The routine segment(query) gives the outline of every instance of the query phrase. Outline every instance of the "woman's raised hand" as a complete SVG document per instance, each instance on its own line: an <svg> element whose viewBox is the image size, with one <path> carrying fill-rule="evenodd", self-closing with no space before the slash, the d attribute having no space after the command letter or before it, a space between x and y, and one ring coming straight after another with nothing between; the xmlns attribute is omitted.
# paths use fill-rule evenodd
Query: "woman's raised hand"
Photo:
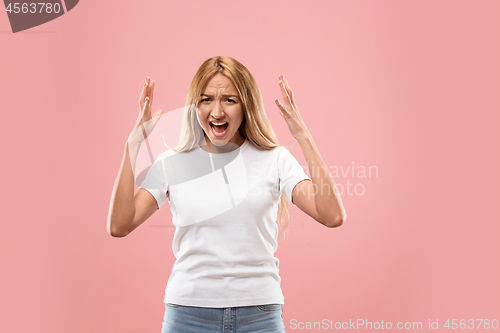
<svg viewBox="0 0 500 333"><path fill-rule="evenodd" d="M153 100L154 86L154 81L147 77L146 78L139 101L139 106L140 108L138 117L134 128L132 132L129 137L129 141L132 140L141 143L150 135L159 119L160 119L162 114L162 110L158 110L152 117L151 114L151 108Z"/></svg>
<svg viewBox="0 0 500 333"><path fill-rule="evenodd" d="M276 97L275 102L281 114L287 123L290 131L293 137L297 139L302 136L307 136L309 132L300 114L294 99L293 92L286 79L284 75L280 73L279 80L279 84L282 94L284 101L284 107L279 101Z"/></svg>

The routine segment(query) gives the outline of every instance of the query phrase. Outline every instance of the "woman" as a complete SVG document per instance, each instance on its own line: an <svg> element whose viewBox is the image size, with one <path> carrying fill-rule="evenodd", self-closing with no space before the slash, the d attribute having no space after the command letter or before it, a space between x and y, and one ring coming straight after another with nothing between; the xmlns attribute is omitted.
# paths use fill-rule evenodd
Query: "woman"
<svg viewBox="0 0 500 333"><path fill-rule="evenodd" d="M264 110L262 97L256 82L248 69L236 60L229 57L214 57L206 60L199 68L192 81L186 100L186 106L179 145L160 154L149 170L145 179L134 194L134 167L139 146L151 132L162 115L161 109L151 116L154 82L147 77L140 99L140 113L134 129L127 142L123 160L113 191L107 224L108 232L115 237L124 237L141 224L168 200L176 229L172 246L176 259L165 292L165 313L162 332L285 332L282 311L283 298L278 271L278 259L273 256L277 248L278 229L276 218L280 215L280 223L287 209L285 198L317 221L328 227L339 227L347 217L332 177L300 115L291 89L284 75L279 75L279 84L285 104L274 101L305 156L312 179L306 175L297 161L287 149L279 145Z"/></svg>

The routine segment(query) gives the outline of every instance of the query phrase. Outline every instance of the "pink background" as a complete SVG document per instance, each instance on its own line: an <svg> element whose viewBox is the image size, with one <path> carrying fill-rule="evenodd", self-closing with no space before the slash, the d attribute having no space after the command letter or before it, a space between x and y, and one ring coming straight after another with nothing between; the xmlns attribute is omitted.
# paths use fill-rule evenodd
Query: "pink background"
<svg viewBox="0 0 500 333"><path fill-rule="evenodd" d="M288 331L293 331L289 321L310 322L326 319L341 322L363 319L375 322L421 321L425 332L429 321L439 320L440 331L446 319L500 319L499 214L500 161L498 155L500 111L500 1L280 1L208 1L164 2L150 1L81 1L71 12L41 26L12 35L5 11L0 14L1 197L0 267L0 331L5 332L160 332L163 315L163 294L174 259L171 248L170 207L166 205L126 238L112 238L105 230L110 197L127 138L138 116L137 102L146 74L156 81L154 109L173 110L182 106L190 81L201 62L214 55L228 55L241 61L255 76L263 94L267 113L281 144L290 146L302 165L306 162L273 101L280 93L276 77L284 72L293 88L300 111L328 167L377 167L378 173L365 178L350 174L334 178L337 184L351 184L351 192L342 195L348 218L342 228L326 229L293 206L291 226L277 253L285 298L284 319Z"/></svg>

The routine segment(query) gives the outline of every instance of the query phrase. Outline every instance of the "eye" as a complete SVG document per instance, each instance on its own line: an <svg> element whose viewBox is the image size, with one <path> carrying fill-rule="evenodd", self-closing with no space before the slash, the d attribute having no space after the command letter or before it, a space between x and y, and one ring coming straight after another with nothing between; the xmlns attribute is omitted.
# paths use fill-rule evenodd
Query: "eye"
<svg viewBox="0 0 500 333"><path fill-rule="evenodd" d="M228 97L227 101L231 103L236 103L236 101L232 99L229 99Z"/></svg>
<svg viewBox="0 0 500 333"><path fill-rule="evenodd" d="M205 98L203 99L199 102L203 102L207 101L208 103L209 99L210 98Z"/></svg>

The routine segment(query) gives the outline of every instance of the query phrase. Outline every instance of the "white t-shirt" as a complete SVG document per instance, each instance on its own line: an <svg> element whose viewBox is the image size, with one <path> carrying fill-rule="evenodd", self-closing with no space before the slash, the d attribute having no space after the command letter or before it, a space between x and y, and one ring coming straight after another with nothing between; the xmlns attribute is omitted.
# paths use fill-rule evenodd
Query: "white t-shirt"
<svg viewBox="0 0 500 333"><path fill-rule="evenodd" d="M284 304L284 298L280 286L279 261L274 255L277 249L278 226L277 221L278 204L282 193L290 202L293 189L298 182L309 178L293 155L285 148L281 146L272 150L261 150L247 139L239 148L229 153L217 154L209 153L199 147L187 152L178 153L168 150L159 155L151 167L140 187L149 191L155 198L160 208L168 198L170 204L175 230L172 247L176 260L166 287L164 302L190 306L207 307L225 307L246 306L275 303Z"/></svg>

